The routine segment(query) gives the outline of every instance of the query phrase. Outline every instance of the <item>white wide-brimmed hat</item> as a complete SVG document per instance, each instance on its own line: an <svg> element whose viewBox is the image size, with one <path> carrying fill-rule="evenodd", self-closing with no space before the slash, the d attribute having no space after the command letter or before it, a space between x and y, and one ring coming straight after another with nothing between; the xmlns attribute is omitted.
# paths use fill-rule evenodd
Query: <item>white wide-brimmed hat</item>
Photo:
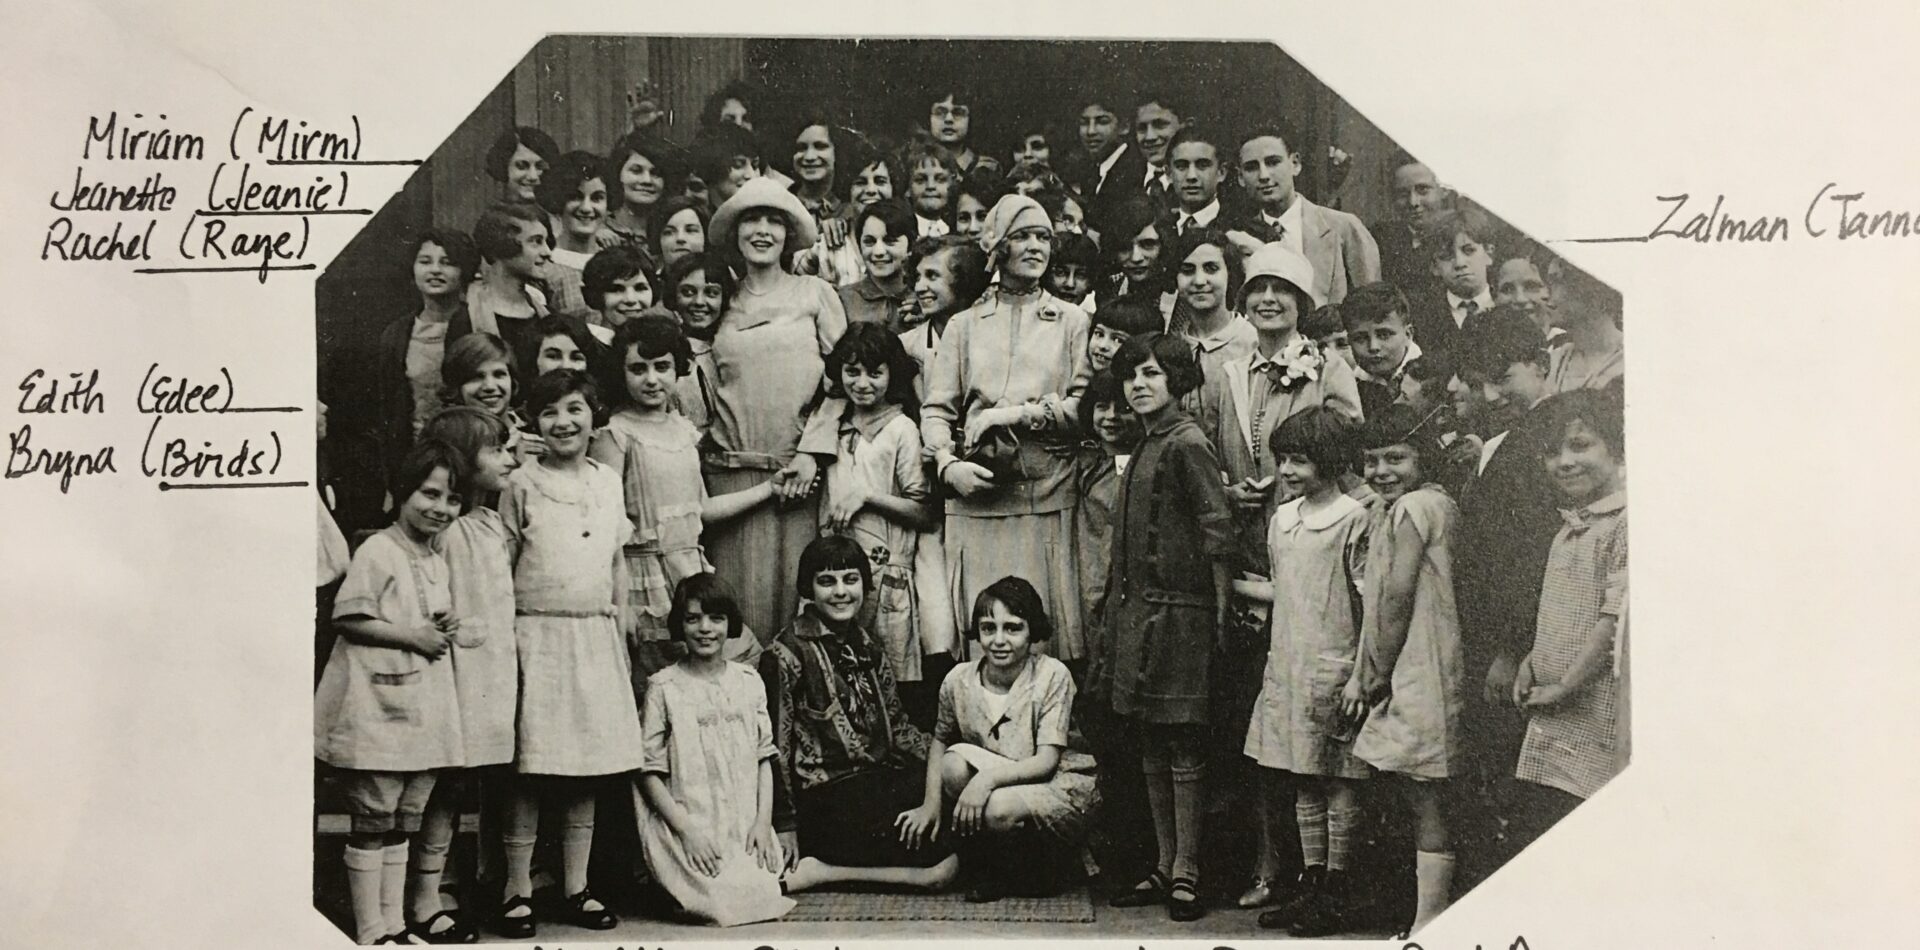
<svg viewBox="0 0 1920 950"><path fill-rule="evenodd" d="M792 231L785 249L790 252L813 246L818 239L818 230L812 216L791 192L767 178L754 178L745 183L715 211L709 226L709 246L731 250L735 241L735 227L742 214L754 208L770 208L783 212L790 219Z"/></svg>
<svg viewBox="0 0 1920 950"><path fill-rule="evenodd" d="M1251 253L1244 261L1244 278L1241 285L1243 301L1246 290L1257 277L1275 277L1295 287L1310 301L1313 310L1323 306L1326 302L1315 289L1315 271L1312 263L1299 253L1281 243L1266 243Z"/></svg>

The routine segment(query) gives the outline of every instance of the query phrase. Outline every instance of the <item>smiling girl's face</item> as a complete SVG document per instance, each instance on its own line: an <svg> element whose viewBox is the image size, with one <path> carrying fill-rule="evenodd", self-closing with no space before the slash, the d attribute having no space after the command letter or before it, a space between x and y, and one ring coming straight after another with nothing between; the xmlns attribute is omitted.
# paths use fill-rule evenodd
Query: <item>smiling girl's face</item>
<svg viewBox="0 0 1920 950"><path fill-rule="evenodd" d="M1225 256L1220 247L1213 244L1202 244L1197 247L1179 264L1176 279L1176 289L1192 313L1210 314L1226 306L1226 288L1228 273Z"/></svg>
<svg viewBox="0 0 1920 950"><path fill-rule="evenodd" d="M443 467L436 467L408 498L401 507L398 519L404 531L415 540L429 539L441 532L459 516L462 503L462 497L453 490L450 473Z"/></svg>
<svg viewBox="0 0 1920 950"><path fill-rule="evenodd" d="M809 595L817 610L829 621L835 624L844 624L852 621L858 614L864 600L864 587L859 569L848 568L837 570L826 570L818 572L811 581Z"/></svg>
<svg viewBox="0 0 1920 950"><path fill-rule="evenodd" d="M608 201L607 188L599 177L588 179L580 184L575 196L567 201L563 210L562 225L570 236L577 238L590 238L599 231L607 215Z"/></svg>
<svg viewBox="0 0 1920 950"><path fill-rule="evenodd" d="M793 166L796 179L811 185L822 185L832 182L836 158L834 145L828 129L820 124L805 127L796 137L794 145Z"/></svg>
<svg viewBox="0 0 1920 950"><path fill-rule="evenodd" d="M893 197L894 187L887 165L883 162L875 162L863 168L851 186L850 198L857 210L863 209L879 201Z"/></svg>
<svg viewBox="0 0 1920 950"><path fill-rule="evenodd" d="M536 372L540 375L555 369L568 369L585 370L587 366L587 358L577 342L568 334L552 334L542 339L536 357Z"/></svg>
<svg viewBox="0 0 1920 950"><path fill-rule="evenodd" d="M641 356L637 345L628 345L623 364L624 385L627 393L636 408L644 412L660 411L666 408L674 392L678 377L676 360L673 354L666 353L651 357Z"/></svg>
<svg viewBox="0 0 1920 950"><path fill-rule="evenodd" d="M784 252L788 231L785 215L773 209L759 208L746 211L739 220L737 246L749 266L777 267Z"/></svg>
<svg viewBox="0 0 1920 950"><path fill-rule="evenodd" d="M473 376L461 384L459 391L461 405L478 408L497 416L504 414L509 406L513 392L511 371L507 361L496 359L482 364L475 372Z"/></svg>
<svg viewBox="0 0 1920 950"><path fill-rule="evenodd" d="M426 299L438 299L449 297L464 290L461 271L443 246L431 241L425 241L418 248L413 265L413 277L416 290Z"/></svg>
<svg viewBox="0 0 1920 950"><path fill-rule="evenodd" d="M701 601L694 599L686 604L681 634L690 655L698 659L708 660L722 655L729 634L730 618L725 612L705 610Z"/></svg>
<svg viewBox="0 0 1920 950"><path fill-rule="evenodd" d="M992 601L988 610L978 619L976 631L986 663L997 671L1006 672L1014 670L1026 661L1031 651L1031 629L1026 619L1015 614L999 601Z"/></svg>
<svg viewBox="0 0 1920 950"><path fill-rule="evenodd" d="M585 396L578 392L571 392L543 408L536 419L536 427L547 444L548 459L569 460L577 458L585 452L592 430L592 409Z"/></svg>
<svg viewBox="0 0 1920 950"><path fill-rule="evenodd" d="M651 159L639 153L631 153L621 168L620 177L624 203L643 209L659 201L665 191L665 180Z"/></svg>
<svg viewBox="0 0 1920 950"><path fill-rule="evenodd" d="M675 289L675 310L681 318L683 326L690 332L705 331L719 319L723 306L724 292L720 284L706 280L705 268L689 271Z"/></svg>
<svg viewBox="0 0 1920 950"><path fill-rule="evenodd" d="M1426 481L1421 468L1419 452L1409 444L1399 443L1392 445L1364 450L1364 464L1363 473L1368 483L1386 503L1391 504Z"/></svg>
<svg viewBox="0 0 1920 950"><path fill-rule="evenodd" d="M867 217L862 224L858 240L860 253L867 266L868 273L877 280L886 280L900 275L906 260L909 241L905 234L888 237L886 223L877 217Z"/></svg>
<svg viewBox="0 0 1920 950"><path fill-rule="evenodd" d="M698 213L691 207L679 211L663 223L660 239L660 248L663 268L684 257L700 253L705 250L705 232Z"/></svg>

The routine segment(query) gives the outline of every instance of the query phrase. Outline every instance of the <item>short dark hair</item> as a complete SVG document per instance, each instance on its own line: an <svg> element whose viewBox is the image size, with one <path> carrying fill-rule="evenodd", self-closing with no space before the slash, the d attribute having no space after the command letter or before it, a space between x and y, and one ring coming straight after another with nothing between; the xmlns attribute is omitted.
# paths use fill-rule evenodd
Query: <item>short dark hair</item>
<svg viewBox="0 0 1920 950"><path fill-rule="evenodd" d="M1434 412L1422 413L1405 404L1393 404L1370 417L1357 429L1354 447L1359 450L1378 449L1398 444L1407 444L1418 454L1423 482L1447 482L1448 459L1439 441Z"/></svg>
<svg viewBox="0 0 1920 950"><path fill-rule="evenodd" d="M816 538L803 549L799 558L795 576L796 589L802 597L806 596L813 580L818 574L828 571L857 570L862 581L863 593L870 596L873 591L873 582L869 558L859 544L850 538L839 535L825 535Z"/></svg>
<svg viewBox="0 0 1920 950"><path fill-rule="evenodd" d="M663 254L660 247L661 236L668 220L683 211L693 211L704 235L711 221L711 212L704 201L684 195L676 195L659 202L647 223L647 238L649 246L654 252Z"/></svg>
<svg viewBox="0 0 1920 950"><path fill-rule="evenodd" d="M1343 320L1343 309L1340 305L1330 303L1313 310L1300 319L1299 331L1306 336L1317 341L1338 333L1346 333L1347 329Z"/></svg>
<svg viewBox="0 0 1920 950"><path fill-rule="evenodd" d="M462 508L465 509L470 470L458 449L442 441L423 439L408 452L395 472L391 490L397 508L425 482L436 468L446 468L450 490L462 498Z"/></svg>
<svg viewBox="0 0 1920 950"><path fill-rule="evenodd" d="M703 613L719 613L728 617L728 638L740 637L746 626L737 595L729 584L712 572L701 572L684 577L675 585L667 618L669 638L676 641L684 639L684 630L689 604L698 601Z"/></svg>
<svg viewBox="0 0 1920 950"><path fill-rule="evenodd" d="M1237 167L1236 152L1229 152L1230 147L1237 150L1237 145L1229 145L1225 137L1199 122L1185 122L1182 126L1168 142L1166 153L1170 162L1174 149L1183 144L1200 143L1212 146L1215 152L1217 164L1224 168Z"/></svg>
<svg viewBox="0 0 1920 950"><path fill-rule="evenodd" d="M1605 442L1612 457L1619 462L1626 461L1622 388L1616 382L1605 388L1572 390L1549 397L1534 410L1540 417L1531 427L1537 454L1543 457L1557 451L1568 427L1576 420L1583 422Z"/></svg>
<svg viewBox="0 0 1920 950"><path fill-rule="evenodd" d="M1530 363L1545 368L1551 363L1544 334L1524 309L1514 305L1502 305L1488 310L1470 323L1455 349L1462 373L1478 377L1498 377L1515 363Z"/></svg>
<svg viewBox="0 0 1920 950"><path fill-rule="evenodd" d="M736 79L729 82L708 96L703 106L699 119L703 132L732 124L720 122L720 114L727 100L737 100L746 108L748 121L754 120L761 97L759 87L745 79Z"/></svg>
<svg viewBox="0 0 1920 950"><path fill-rule="evenodd" d="M1126 409L1128 405L1119 379L1110 368L1093 373L1077 407L1077 418L1082 432L1091 436L1094 429L1092 415L1094 407L1100 403L1116 403Z"/></svg>
<svg viewBox="0 0 1920 950"><path fill-rule="evenodd" d="M472 281L477 274L480 258L478 250L472 238L464 232L454 229L434 227L418 232L409 243L410 257L417 257L420 251L426 244L431 243L441 247L456 267L461 270L461 285Z"/></svg>
<svg viewBox="0 0 1920 950"><path fill-rule="evenodd" d="M614 340L615 360L623 380L629 350L635 351L641 359L649 360L668 355L674 356L676 375L683 376L690 372L692 358L690 345L683 329L675 318L658 314L646 313L629 320L617 329Z"/></svg>
<svg viewBox="0 0 1920 950"><path fill-rule="evenodd" d="M494 263L517 256L522 250L519 238L519 226L523 224L537 225L545 232L550 243L553 237L551 223L539 207L529 202L510 201L495 203L482 212L473 229L474 242L484 262Z"/></svg>
<svg viewBox="0 0 1920 950"><path fill-rule="evenodd" d="M553 215L565 214L565 205L577 198L579 190L586 182L600 178L605 185L602 159L593 153L582 151L570 151L554 161L535 190L535 201L544 210Z"/></svg>
<svg viewBox="0 0 1920 950"><path fill-rule="evenodd" d="M1193 344L1177 335L1158 332L1129 336L1112 360L1111 369L1123 380L1131 376L1139 366L1150 360L1157 361L1166 374L1169 394L1177 400L1198 388L1204 379Z"/></svg>
<svg viewBox="0 0 1920 950"><path fill-rule="evenodd" d="M911 242L917 232L917 225L913 212L904 200L896 197L875 202L860 211L853 220L854 229L848 239L857 245L867 219L877 219L883 224L887 241L903 236Z"/></svg>
<svg viewBox="0 0 1920 950"><path fill-rule="evenodd" d="M663 140L638 132L630 132L620 138L607 155L601 177L608 189L610 209L617 209L625 205L621 173L631 156L638 155L646 157L670 189L672 183L684 174L684 166L678 149Z"/></svg>
<svg viewBox="0 0 1920 950"><path fill-rule="evenodd" d="M1188 229L1175 237L1170 258L1162 254L1166 265L1165 271L1170 275L1177 275L1181 265L1194 251L1203 246L1215 246L1221 253L1227 276L1223 305L1230 310L1233 302L1239 299L1244 279L1244 263L1239 250L1226 235L1225 231L1211 225Z"/></svg>
<svg viewBox="0 0 1920 950"><path fill-rule="evenodd" d="M1055 245L1051 263L1055 265L1071 264L1080 266L1087 270L1096 286L1104 269L1104 260L1096 243L1084 234L1071 232L1056 232L1054 240Z"/></svg>
<svg viewBox="0 0 1920 950"><path fill-rule="evenodd" d="M1420 356L1408 361L1404 369L1404 375L1424 384L1437 380L1443 385L1458 373L1457 360L1451 352L1443 350L1423 351Z"/></svg>
<svg viewBox="0 0 1920 950"><path fill-rule="evenodd" d="M1159 332L1165 328L1165 320L1160 311L1157 300L1141 294L1129 294L1106 302L1091 317L1092 325L1104 326L1117 331L1127 333L1130 337Z"/></svg>
<svg viewBox="0 0 1920 950"><path fill-rule="evenodd" d="M1254 139L1265 137L1272 137L1281 140L1289 155L1300 155L1301 146L1295 130L1282 119L1267 119L1246 128L1237 137L1234 160L1230 164L1238 166L1238 150Z"/></svg>
<svg viewBox="0 0 1920 950"><path fill-rule="evenodd" d="M955 190L952 203L957 209L958 199L963 196L973 197L985 207L990 209L1011 190L1007 178L993 172L976 169L961 180Z"/></svg>
<svg viewBox="0 0 1920 950"><path fill-rule="evenodd" d="M1321 479L1331 479L1352 470L1355 453L1355 425L1346 415L1321 405L1312 405L1292 414L1275 427L1269 438L1269 450L1277 460L1281 455L1303 455L1312 463Z"/></svg>
<svg viewBox="0 0 1920 950"><path fill-rule="evenodd" d="M721 250L710 247L701 253L688 255L677 260L668 266L656 295L662 305L672 309L681 282L694 271L703 271L706 282L719 285L722 295L721 308L723 312L732 300L735 288L732 273Z"/></svg>
<svg viewBox="0 0 1920 950"><path fill-rule="evenodd" d="M895 151L879 143L861 136L849 136L852 140L850 147L851 153L845 159L849 164L844 179L844 191L835 196L849 200L860 174L867 168L876 164L881 165L886 172L893 191L892 199L904 199L907 182L902 170L900 157ZM836 155L836 167L841 159Z"/></svg>
<svg viewBox="0 0 1920 950"><path fill-rule="evenodd" d="M529 419L537 419L543 410L569 395L577 393L584 397L591 411L597 418L602 408L598 386L589 372L583 370L555 369L541 375L529 385L526 402L526 412Z"/></svg>
<svg viewBox="0 0 1920 950"><path fill-rule="evenodd" d="M1053 625L1046 611L1041 595L1028 580L1015 576L1006 576L987 586L976 597L965 634L968 639L977 639L979 623L996 603L1027 623L1030 642L1050 641L1054 633Z"/></svg>
<svg viewBox="0 0 1920 950"><path fill-rule="evenodd" d="M629 245L619 244L598 251L587 261L582 271L582 295L588 306L597 311L605 308L605 294L610 291L614 282L628 280L636 276L644 277L653 290L657 302L663 294L649 266L649 261L641 251Z"/></svg>
<svg viewBox="0 0 1920 950"><path fill-rule="evenodd" d="M1352 288L1340 304L1340 317L1349 329L1356 324L1381 322L1391 315L1398 314L1403 324L1410 324L1410 305L1403 292L1392 284L1382 281L1376 281Z"/></svg>
<svg viewBox="0 0 1920 950"><path fill-rule="evenodd" d="M1189 117L1184 104L1178 99L1167 94L1165 90L1148 90L1143 92L1136 98L1131 110L1137 115L1138 110L1146 106L1156 104L1173 113L1182 120L1183 124Z"/></svg>
<svg viewBox="0 0 1920 950"><path fill-rule="evenodd" d="M502 132L494 141L485 154L484 165L487 174L496 181L506 182L510 163L519 146L524 145L552 165L561 153L555 140L539 128L521 126Z"/></svg>
<svg viewBox="0 0 1920 950"><path fill-rule="evenodd" d="M853 159L855 138L828 109L817 107L802 112L791 125L791 134L786 140L786 147L780 150L781 162L789 175L797 178L792 167L793 148L802 132L811 127L820 126L825 129L834 153L834 170L828 193L842 200L849 192L850 182L860 169L848 167Z"/></svg>
<svg viewBox="0 0 1920 950"><path fill-rule="evenodd" d="M702 129L695 140L689 154L689 169L710 185L727 178L731 173L734 158L744 156L756 163L765 163L758 137L748 130L729 123L719 123Z"/></svg>
<svg viewBox="0 0 1920 950"><path fill-rule="evenodd" d="M536 320L532 337L537 347L551 336L566 336L579 347L583 355L591 355L600 351L600 344L588 329L584 321L571 314L551 313Z"/></svg>
<svg viewBox="0 0 1920 950"><path fill-rule="evenodd" d="M915 382L920 366L906 351L898 335L882 324L862 321L850 324L824 360L824 390L830 397L845 398L840 377L845 366L884 367L889 370L888 388L882 399L887 403L900 406L917 421L918 409Z"/></svg>

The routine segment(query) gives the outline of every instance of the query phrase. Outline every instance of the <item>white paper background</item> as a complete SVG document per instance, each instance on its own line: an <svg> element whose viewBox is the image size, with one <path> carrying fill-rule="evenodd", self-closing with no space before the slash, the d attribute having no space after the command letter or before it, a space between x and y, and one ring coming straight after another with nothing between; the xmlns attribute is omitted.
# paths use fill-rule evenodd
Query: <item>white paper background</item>
<svg viewBox="0 0 1920 950"><path fill-rule="evenodd" d="M67 496L42 477L0 482L0 849L0 946L344 945L310 905L309 761L312 496L300 490L159 493L137 470L147 420L133 414L133 390L150 361L198 379L230 366L246 405L309 405L313 390L312 275L139 277L113 265L41 263L48 194L70 184L90 113L160 113L219 144L241 106L332 124L360 115L370 157L424 158L545 32L964 35L1270 37L1389 134L1511 222L1541 238L1645 233L1664 213L1654 194L1727 195L1730 213L1787 215L1796 233L1775 246L1611 245L1558 248L1624 293L1630 342L1636 761L1621 779L1421 937L1425 947L1504 946L1519 933L1535 948L1852 945L1909 934L1916 881L1916 616L1914 319L1920 238L1809 241L1798 222L1813 193L1832 180L1878 209L1920 211L1912 122L1920 113L1917 14L1897 1L1826 13L1788 3L1422 4L905 4L566 4L68 4L0 2L0 82L6 143L0 162L0 427L18 428L13 386L30 370L101 370L107 415L34 421L36 446L113 444L121 475L78 482ZM311 476L310 417L205 421L209 436L281 429L290 453L282 478ZM376 208L411 169L354 170L355 205ZM309 259L323 264L348 240L357 219L319 219ZM181 207L200 202L211 161L180 174Z"/></svg>

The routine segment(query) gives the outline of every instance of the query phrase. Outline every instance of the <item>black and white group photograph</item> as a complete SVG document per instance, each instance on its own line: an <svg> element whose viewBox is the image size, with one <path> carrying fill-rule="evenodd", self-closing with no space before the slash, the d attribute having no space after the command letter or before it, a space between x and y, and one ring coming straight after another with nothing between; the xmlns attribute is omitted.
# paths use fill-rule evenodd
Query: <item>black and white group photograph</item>
<svg viewBox="0 0 1920 950"><path fill-rule="evenodd" d="M539 41L477 104L317 278L318 554L313 665L312 905L358 944L907 937L1407 938L1480 886L1627 768L1631 750L1622 296L1452 183L1471 170L1429 165L1272 42L797 38L554 34Z"/></svg>

